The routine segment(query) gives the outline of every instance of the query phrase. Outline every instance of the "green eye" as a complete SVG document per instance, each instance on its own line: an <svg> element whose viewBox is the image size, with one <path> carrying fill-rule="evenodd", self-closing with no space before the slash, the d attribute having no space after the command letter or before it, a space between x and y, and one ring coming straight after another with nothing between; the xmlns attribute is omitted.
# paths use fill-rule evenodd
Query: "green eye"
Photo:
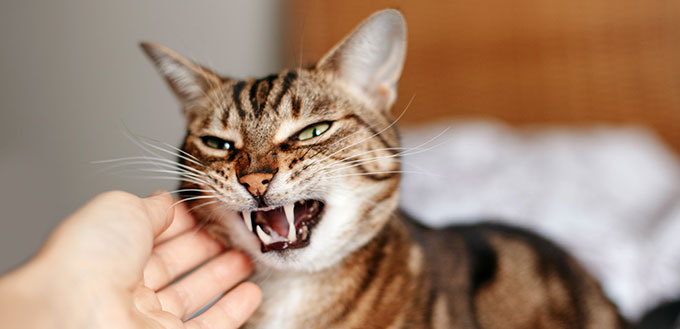
<svg viewBox="0 0 680 329"><path fill-rule="evenodd" d="M201 137L202 142L207 146L214 149L225 150L232 150L234 147L233 142L230 142L217 137L211 136L205 136Z"/></svg>
<svg viewBox="0 0 680 329"><path fill-rule="evenodd" d="M324 122L320 123L313 124L305 128L298 134L297 139L301 141L307 140L318 136L322 134L327 131L330 127L330 122Z"/></svg>

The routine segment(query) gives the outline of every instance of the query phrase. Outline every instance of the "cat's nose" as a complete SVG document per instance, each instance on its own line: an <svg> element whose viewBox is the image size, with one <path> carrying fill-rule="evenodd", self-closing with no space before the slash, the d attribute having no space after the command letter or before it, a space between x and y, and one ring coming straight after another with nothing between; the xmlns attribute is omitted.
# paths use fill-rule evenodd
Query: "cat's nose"
<svg viewBox="0 0 680 329"><path fill-rule="evenodd" d="M273 176L273 174L269 173L254 173L243 176L239 178L239 182L249 191L249 193L256 197L264 195Z"/></svg>

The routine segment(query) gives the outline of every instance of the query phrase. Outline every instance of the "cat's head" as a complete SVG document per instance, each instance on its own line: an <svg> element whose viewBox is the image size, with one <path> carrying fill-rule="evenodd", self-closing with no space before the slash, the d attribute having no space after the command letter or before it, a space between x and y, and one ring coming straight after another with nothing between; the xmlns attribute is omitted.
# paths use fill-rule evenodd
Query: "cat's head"
<svg viewBox="0 0 680 329"><path fill-rule="evenodd" d="M406 31L402 15L397 10L384 10L371 16L332 49L313 68L289 70L260 79L235 80L221 77L161 46L148 43L142 45L181 102L187 123L188 132L180 156L180 168L185 174L184 188L189 190L185 198L196 197L191 205L197 218L210 231L251 255L257 263L276 268L313 271L335 264L371 239L385 224L396 207L398 197L399 169L399 140L390 109L396 98L397 84L405 57Z"/></svg>

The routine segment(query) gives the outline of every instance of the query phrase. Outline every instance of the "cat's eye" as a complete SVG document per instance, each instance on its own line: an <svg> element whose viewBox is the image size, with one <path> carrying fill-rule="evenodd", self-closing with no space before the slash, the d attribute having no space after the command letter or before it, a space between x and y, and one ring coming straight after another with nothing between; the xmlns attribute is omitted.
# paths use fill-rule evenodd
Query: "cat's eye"
<svg viewBox="0 0 680 329"><path fill-rule="evenodd" d="M322 134L327 131L330 127L331 122L323 122L319 123L316 123L306 127L297 135L297 140L302 141L307 140L318 136Z"/></svg>
<svg viewBox="0 0 680 329"><path fill-rule="evenodd" d="M233 142L227 141L217 137L213 136L205 136L201 137L202 142L207 146L214 149L223 150L233 150L234 146Z"/></svg>

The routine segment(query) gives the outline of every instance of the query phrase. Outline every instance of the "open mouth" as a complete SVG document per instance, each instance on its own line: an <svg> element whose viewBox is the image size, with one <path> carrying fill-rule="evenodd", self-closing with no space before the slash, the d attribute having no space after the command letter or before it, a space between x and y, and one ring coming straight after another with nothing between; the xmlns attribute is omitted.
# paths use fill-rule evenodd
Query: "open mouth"
<svg viewBox="0 0 680 329"><path fill-rule="evenodd" d="M277 251L306 247L309 243L312 229L320 219L325 204L316 200L302 200L293 203L278 207L249 211L243 211L241 214L247 228L257 236L261 242L262 248L262 252Z"/></svg>

